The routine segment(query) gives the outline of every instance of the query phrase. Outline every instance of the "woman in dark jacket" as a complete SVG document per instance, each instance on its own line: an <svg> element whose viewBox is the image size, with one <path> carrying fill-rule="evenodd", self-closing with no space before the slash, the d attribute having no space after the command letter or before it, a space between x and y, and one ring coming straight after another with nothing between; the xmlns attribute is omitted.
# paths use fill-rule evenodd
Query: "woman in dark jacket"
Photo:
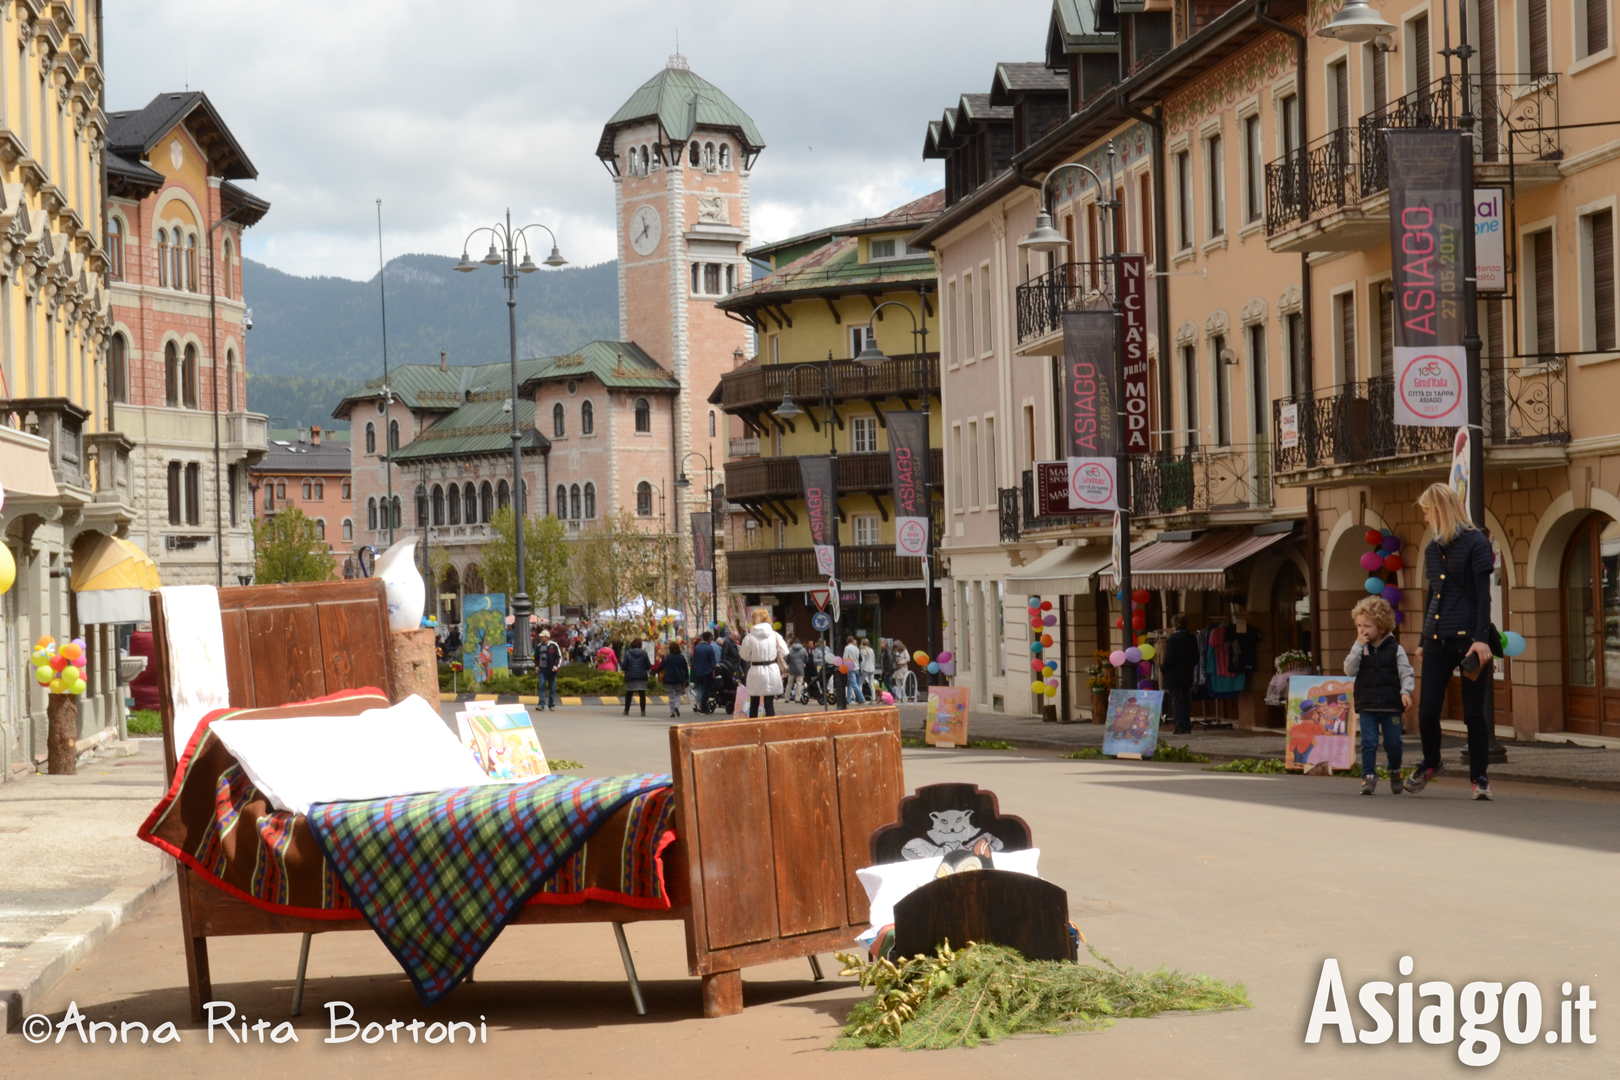
<svg viewBox="0 0 1620 1080"><path fill-rule="evenodd" d="M680 642L672 641L669 646L656 670L668 694L671 718L680 716L680 703L689 683L689 668L687 659L682 652ZM628 710L628 696L626 710Z"/></svg>
<svg viewBox="0 0 1620 1080"><path fill-rule="evenodd" d="M1435 536L1425 551L1425 572L1428 588L1418 645L1421 667L1419 723L1423 760L1406 784L1407 792L1419 793L1442 768L1440 715L1452 673L1461 668L1466 676L1478 669L1478 677L1461 679L1461 695L1468 742L1473 799L1492 799L1487 774L1491 733L1485 717L1485 695L1493 689L1492 654L1490 647L1491 607L1490 590L1494 557L1489 539L1471 524L1458 493L1442 482L1428 487L1417 502Z"/></svg>
<svg viewBox="0 0 1620 1080"><path fill-rule="evenodd" d="M1174 734L1191 734L1190 697L1198 656L1197 637L1187 629L1186 615L1176 615L1173 622L1174 630L1166 642L1160 668L1164 691L1169 699L1174 719Z"/></svg>
<svg viewBox="0 0 1620 1080"><path fill-rule="evenodd" d="M634 639L629 648L624 651L620 667L624 677L625 697L624 714L628 715L632 694L639 693L641 715L646 716L646 697L648 676L652 666L650 657L644 649L640 639Z"/></svg>

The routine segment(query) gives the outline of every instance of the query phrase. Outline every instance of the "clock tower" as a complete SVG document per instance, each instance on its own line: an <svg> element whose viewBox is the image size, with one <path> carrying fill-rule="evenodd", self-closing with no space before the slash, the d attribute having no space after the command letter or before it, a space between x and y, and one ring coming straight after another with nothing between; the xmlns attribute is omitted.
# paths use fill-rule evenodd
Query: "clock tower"
<svg viewBox="0 0 1620 1080"><path fill-rule="evenodd" d="M690 70L685 58L676 53L665 68L641 86L605 125L596 153L613 175L618 242L619 337L634 342L674 375L680 386L674 405L675 472L695 472L702 462L682 463L693 450L709 457L718 473L730 448L725 414L707 401L722 376L753 355L751 328L718 310L716 301L750 281L749 263L744 254L750 231L748 176L764 143L752 119L722 91ZM671 526L682 536L689 530L689 513L708 509L701 483L673 491L676 513Z"/></svg>

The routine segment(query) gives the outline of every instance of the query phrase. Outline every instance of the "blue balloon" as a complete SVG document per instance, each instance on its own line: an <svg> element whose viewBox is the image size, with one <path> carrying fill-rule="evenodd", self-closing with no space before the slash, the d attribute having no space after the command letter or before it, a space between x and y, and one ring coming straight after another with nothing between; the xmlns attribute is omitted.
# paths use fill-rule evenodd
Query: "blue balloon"
<svg viewBox="0 0 1620 1080"><path fill-rule="evenodd" d="M931 674L938 673L940 669L940 665L936 662L931 661L927 666L927 671Z"/></svg>
<svg viewBox="0 0 1620 1080"><path fill-rule="evenodd" d="M1522 654L1526 648L1526 642L1523 636L1517 632L1509 631L1504 633L1505 640L1503 650L1504 656L1513 657Z"/></svg>
<svg viewBox="0 0 1620 1080"><path fill-rule="evenodd" d="M1381 595L1387 584L1381 578L1375 577L1369 577L1364 584L1365 591L1372 595Z"/></svg>
<svg viewBox="0 0 1620 1080"><path fill-rule="evenodd" d="M1032 654L1038 655L1043 651L1043 647L1038 640L1031 645L1031 650Z"/></svg>

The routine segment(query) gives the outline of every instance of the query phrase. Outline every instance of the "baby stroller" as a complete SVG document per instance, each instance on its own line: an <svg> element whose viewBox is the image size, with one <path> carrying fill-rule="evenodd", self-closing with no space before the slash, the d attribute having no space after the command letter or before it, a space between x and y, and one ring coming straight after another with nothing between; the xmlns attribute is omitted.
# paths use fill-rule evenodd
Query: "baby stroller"
<svg viewBox="0 0 1620 1080"><path fill-rule="evenodd" d="M803 680L798 694L790 699L802 704L809 704L812 700L819 704L823 701L823 676L821 667L812 663L807 663Z"/></svg>
<svg viewBox="0 0 1620 1080"><path fill-rule="evenodd" d="M716 666L711 679L707 696L695 706L697 711L706 714L712 714L717 710L729 714L735 702L736 691L739 684L736 674L729 666L722 664Z"/></svg>

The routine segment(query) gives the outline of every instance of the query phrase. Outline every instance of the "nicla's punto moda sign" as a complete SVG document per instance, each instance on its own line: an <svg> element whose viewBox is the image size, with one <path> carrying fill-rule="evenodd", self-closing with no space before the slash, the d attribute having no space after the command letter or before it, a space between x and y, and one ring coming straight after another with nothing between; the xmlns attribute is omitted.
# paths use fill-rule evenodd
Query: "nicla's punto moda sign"
<svg viewBox="0 0 1620 1080"><path fill-rule="evenodd" d="M930 501L927 472L928 460L928 414L920 411L895 411L887 414L896 529L896 553L902 556L918 557L927 555L929 536Z"/></svg>
<svg viewBox="0 0 1620 1080"><path fill-rule="evenodd" d="M1112 380L1114 366L1115 316L1111 310L1067 312L1063 317L1065 345L1064 416L1065 445L1069 466L1071 508L1075 510L1111 510L1117 508L1117 422Z"/></svg>
<svg viewBox="0 0 1620 1080"><path fill-rule="evenodd" d="M1463 140L1458 132L1414 130L1386 131L1390 190L1392 269L1396 318L1394 330L1394 421L1397 425L1454 427L1465 423L1468 410L1464 337L1462 239L1463 203L1462 198Z"/></svg>

